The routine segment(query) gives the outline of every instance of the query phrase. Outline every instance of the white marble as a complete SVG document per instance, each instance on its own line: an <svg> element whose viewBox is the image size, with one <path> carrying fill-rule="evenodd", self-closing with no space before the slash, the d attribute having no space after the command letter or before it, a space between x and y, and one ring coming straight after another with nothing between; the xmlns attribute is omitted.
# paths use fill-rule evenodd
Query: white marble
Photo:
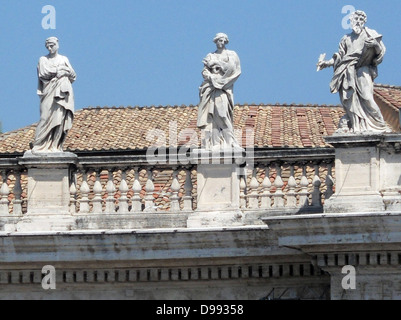
<svg viewBox="0 0 401 320"><path fill-rule="evenodd" d="M45 44L49 54L40 58L37 69L38 77L38 94L40 98L40 120L36 129L35 137L33 144L32 152L36 153L47 152L62 152L64 142L69 130L72 126L74 111L74 94L72 84L76 79L76 74L70 63L68 58L58 53L59 47L59 41L56 37L51 37L46 40Z"/></svg>
<svg viewBox="0 0 401 320"><path fill-rule="evenodd" d="M326 137L326 141L335 147L335 152L336 156L335 165L336 178L335 185L335 194L325 202L324 208L324 212L331 213L341 212L345 213L365 211L366 212L378 212L388 210L400 210L401 194L400 196L401 186L401 176L400 172L401 154L399 150L399 141L401 137L395 134L391 135L378 134L372 135L358 135L354 134L350 135L346 133L341 135L337 134L330 137Z"/></svg>
<svg viewBox="0 0 401 320"><path fill-rule="evenodd" d="M216 51L207 55L203 60L204 67L202 73L204 80L200 88L200 102L198 108L198 117L197 126L204 131L204 137L202 143L203 147L207 149L213 149L240 148L234 133L233 120L234 101L233 88L234 84L241 74L240 60L236 52L226 49L226 46L229 42L228 36L223 33L218 33L214 39L217 49Z"/></svg>
<svg viewBox="0 0 401 320"><path fill-rule="evenodd" d="M348 121L349 132L363 132L367 131L376 132L391 132L384 120L380 110L373 97L373 89L374 81L378 74L378 66L383 60L386 50L382 40L382 35L374 30L364 27L367 17L364 12L358 10L352 15L351 20L353 31L341 39L338 52L334 54L332 59L327 61L321 56L317 65L318 71L328 67L334 66L334 75L330 85L331 93L339 93L340 100L346 112L346 117L341 121L339 131L344 133L348 131L343 121Z"/></svg>

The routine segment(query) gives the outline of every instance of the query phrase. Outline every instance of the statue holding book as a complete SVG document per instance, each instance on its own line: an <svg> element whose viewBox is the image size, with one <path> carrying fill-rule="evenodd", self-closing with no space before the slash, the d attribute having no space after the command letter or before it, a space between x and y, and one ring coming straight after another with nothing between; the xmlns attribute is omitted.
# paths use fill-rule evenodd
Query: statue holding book
<svg viewBox="0 0 401 320"><path fill-rule="evenodd" d="M198 116L197 127L205 131L205 137L202 143L205 148L210 150L221 149L232 149L242 150L234 134L233 116L234 112L234 101L233 88L234 84L241 74L240 60L235 51L226 49L226 45L229 43L228 36L223 33L218 33L213 40L216 45L217 49L214 53L209 53L203 61L203 66L202 75L204 80L199 89L200 102L198 109Z"/></svg>
<svg viewBox="0 0 401 320"><path fill-rule="evenodd" d="M344 133L344 122L348 122L349 132L359 133L366 132L389 132L390 130L386 124L379 108L374 100L373 93L374 80L378 74L377 67L383 60L386 50L382 40L382 36L374 30L364 27L367 20L366 12L357 10L351 17L352 33L344 36L339 45L339 51L333 55L333 58L328 61L324 60L325 55L321 55L317 65L318 71L328 67L334 66L334 75L330 85L331 93L339 93L341 102L346 112L345 117L341 120L342 127L340 131Z"/></svg>

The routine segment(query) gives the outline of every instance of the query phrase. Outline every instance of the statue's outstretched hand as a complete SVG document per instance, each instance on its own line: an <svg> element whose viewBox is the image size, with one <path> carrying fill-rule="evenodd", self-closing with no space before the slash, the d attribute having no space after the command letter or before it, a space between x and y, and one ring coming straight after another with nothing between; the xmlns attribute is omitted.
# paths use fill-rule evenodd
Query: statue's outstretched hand
<svg viewBox="0 0 401 320"><path fill-rule="evenodd" d="M320 60L317 64L318 71L319 71L332 66L334 65L334 61L332 58L331 60L325 61L326 60L321 61Z"/></svg>
<svg viewBox="0 0 401 320"><path fill-rule="evenodd" d="M317 63L317 67L318 71L322 70L328 67L327 62L328 61L320 61Z"/></svg>

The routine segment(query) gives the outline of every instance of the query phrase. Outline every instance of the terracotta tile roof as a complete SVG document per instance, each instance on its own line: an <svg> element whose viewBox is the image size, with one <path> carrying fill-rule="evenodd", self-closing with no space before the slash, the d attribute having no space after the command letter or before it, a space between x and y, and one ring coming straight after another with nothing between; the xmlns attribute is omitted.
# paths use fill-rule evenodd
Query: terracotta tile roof
<svg viewBox="0 0 401 320"><path fill-rule="evenodd" d="M89 151L102 151L143 150L154 144L155 140L147 139L149 132L154 133L154 137L162 138L164 134L167 147L176 143L169 143L170 134L173 141L177 141L174 136L178 137L178 145L183 145L191 139L190 133L196 132L198 139L196 145L200 145L200 131L196 128L197 116L197 106L168 106L166 107L106 107L86 108L76 112L73 127L70 131L63 148L72 152ZM236 105L234 113L234 126L237 132L243 132L243 139L239 139L245 145L245 132L250 129L254 130L254 139L255 147L281 148L286 147L298 148L315 147L327 147L323 139L324 136L333 134L344 112L342 106L294 105ZM34 138L36 123L34 125L15 131L0 135L0 155L22 153L29 149L29 144Z"/></svg>
<svg viewBox="0 0 401 320"><path fill-rule="evenodd" d="M374 89L375 97L376 99L380 99L382 101L391 108L392 108L398 111L401 107L401 86L395 86L379 84L375 84L375 91Z"/></svg>
<svg viewBox="0 0 401 320"><path fill-rule="evenodd" d="M379 84L375 84L374 95L375 100L379 107L386 122L391 127L394 132L401 132L400 118L401 100L401 86L394 86Z"/></svg>

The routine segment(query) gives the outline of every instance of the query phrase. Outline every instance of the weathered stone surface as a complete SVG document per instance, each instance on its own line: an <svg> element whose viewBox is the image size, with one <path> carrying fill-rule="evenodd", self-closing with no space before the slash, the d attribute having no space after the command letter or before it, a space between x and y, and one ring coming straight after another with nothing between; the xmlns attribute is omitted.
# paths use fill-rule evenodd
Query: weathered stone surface
<svg viewBox="0 0 401 320"><path fill-rule="evenodd" d="M316 265L324 271L329 273L331 278L330 291L331 299L365 300L400 299L400 283L401 273L400 269L401 245L401 213L385 213L362 213L303 215L295 217L271 217L263 219L270 229L276 233L279 246L297 248L315 259ZM343 286L343 280L347 273L343 273L343 266L355 267L355 279L356 289L346 290Z"/></svg>
<svg viewBox="0 0 401 320"><path fill-rule="evenodd" d="M32 215L41 214L39 215L69 214L70 188L70 174L71 166L77 162L77 155L70 153L43 153L39 155L35 155L28 151L24 155L18 162L28 168L28 193L27 197L28 207L28 215Z"/></svg>
<svg viewBox="0 0 401 320"><path fill-rule="evenodd" d="M309 257L296 250L278 247L274 234L262 226L247 227L196 229L132 230L17 233L0 233L0 298L28 299L110 299L110 297L121 299L183 299L187 300L200 299L208 300L215 299L255 299L272 298L272 291L286 298L310 298L321 299L329 282L329 278L311 265ZM41 284L41 268L45 265L53 265L56 270L56 290L43 290ZM311 288L316 294L305 293L305 288Z"/></svg>
<svg viewBox="0 0 401 320"><path fill-rule="evenodd" d="M204 156L201 149L199 150L198 159L200 162L197 166L197 208L195 212L189 215L187 227L206 227L225 226L242 225L242 215L240 209L240 169L231 154L227 157L222 157L218 156L214 157L208 151Z"/></svg>
<svg viewBox="0 0 401 320"><path fill-rule="evenodd" d="M401 197L398 191L401 191L401 170L401 153L399 149L401 139L401 135L391 134L367 134L363 135L355 134L337 134L326 138L326 141L334 146L336 151L336 163L335 167L336 175L336 182L335 193L330 199L325 202L324 208L324 212L330 213L343 212L343 213L364 211L367 212L378 212L386 210L400 210L399 204Z"/></svg>
<svg viewBox="0 0 401 320"><path fill-rule="evenodd" d="M28 170L27 188L28 192L27 197L28 208L26 214L20 217L19 221L14 224L6 223L3 229L10 232L17 231L23 232L36 231L63 231L75 229L75 220L72 216L69 209L70 201L70 174L71 166L75 165L78 157L74 154L66 152L58 152L34 154L30 151L27 151L22 158L19 159L19 164L25 166Z"/></svg>
<svg viewBox="0 0 401 320"><path fill-rule="evenodd" d="M198 178L197 180L198 186L197 193L198 191L197 211L203 211L234 210L239 209L239 175L237 171L238 167L234 164L224 165L226 164L208 164L206 165L198 165Z"/></svg>

